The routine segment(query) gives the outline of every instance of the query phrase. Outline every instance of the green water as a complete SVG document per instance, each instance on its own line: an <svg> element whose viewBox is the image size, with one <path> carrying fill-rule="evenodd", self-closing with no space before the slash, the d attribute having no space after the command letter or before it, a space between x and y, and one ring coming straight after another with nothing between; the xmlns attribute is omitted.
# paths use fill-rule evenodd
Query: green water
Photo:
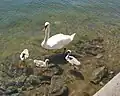
<svg viewBox="0 0 120 96"><path fill-rule="evenodd" d="M78 34L75 40L76 41L81 38L85 35L88 35L90 39L91 38L95 36L98 30L102 30L105 26L113 26L113 29L118 28L119 28L120 24L120 1L118 0L66 0L17 0L1 0L0 3L0 58L3 58L17 52L21 52L24 48L28 48L34 56L42 54L45 54L42 49L40 45L44 37L44 32L41 31L42 28L45 22L48 21L51 23L51 31L52 29L51 35L55 34L56 33L60 33L71 34L75 32ZM105 30L109 32L109 28Z"/></svg>

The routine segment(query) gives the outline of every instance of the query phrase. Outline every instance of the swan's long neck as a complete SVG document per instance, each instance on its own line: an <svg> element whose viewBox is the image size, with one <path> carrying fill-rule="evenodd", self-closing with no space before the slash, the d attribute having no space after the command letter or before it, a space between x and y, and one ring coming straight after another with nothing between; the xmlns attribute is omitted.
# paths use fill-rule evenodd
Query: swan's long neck
<svg viewBox="0 0 120 96"><path fill-rule="evenodd" d="M48 64L48 61L46 59L45 61L45 65L47 68Z"/></svg>
<svg viewBox="0 0 120 96"><path fill-rule="evenodd" d="M43 41L45 45L46 43L49 38L50 31L50 27L49 24L45 30L45 35L44 40Z"/></svg>
<svg viewBox="0 0 120 96"><path fill-rule="evenodd" d="M70 55L70 54L69 52L65 58L68 59Z"/></svg>

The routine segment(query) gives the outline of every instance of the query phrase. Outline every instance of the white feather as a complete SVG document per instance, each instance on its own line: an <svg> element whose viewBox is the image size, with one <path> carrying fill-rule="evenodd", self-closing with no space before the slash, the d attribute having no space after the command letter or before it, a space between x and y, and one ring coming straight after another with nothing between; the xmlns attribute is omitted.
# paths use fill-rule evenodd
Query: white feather
<svg viewBox="0 0 120 96"><path fill-rule="evenodd" d="M52 35L49 39L50 29L50 24L51 23L47 22L46 21L45 26L47 26L45 30L45 37L42 43L41 44L42 47L46 49L60 49L64 47L66 45L70 43L73 39L76 33L75 33L71 35L66 35L59 33L61 34L57 34L53 36Z"/></svg>
<svg viewBox="0 0 120 96"><path fill-rule="evenodd" d="M20 58L22 61L28 58L29 57L29 53L28 49L24 49L22 53L20 54ZM23 57L23 55L24 55L24 56Z"/></svg>
<svg viewBox="0 0 120 96"><path fill-rule="evenodd" d="M74 56L70 56L70 54L69 52L65 58L71 65L78 65L76 66L81 65L80 61L77 60ZM72 51L67 50L70 52Z"/></svg>
<svg viewBox="0 0 120 96"><path fill-rule="evenodd" d="M38 60L35 59L34 62L35 63L37 67L47 67L47 65L48 59L44 60L46 61Z"/></svg>

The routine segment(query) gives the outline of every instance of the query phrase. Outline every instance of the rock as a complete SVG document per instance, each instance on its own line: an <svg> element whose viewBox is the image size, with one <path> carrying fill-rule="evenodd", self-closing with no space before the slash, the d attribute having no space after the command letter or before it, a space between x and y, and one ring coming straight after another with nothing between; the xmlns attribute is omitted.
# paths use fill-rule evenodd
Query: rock
<svg viewBox="0 0 120 96"><path fill-rule="evenodd" d="M0 91L0 96L4 96L5 93L1 90Z"/></svg>
<svg viewBox="0 0 120 96"><path fill-rule="evenodd" d="M84 77L81 72L74 70L69 70L70 74L72 75L77 79L84 80Z"/></svg>
<svg viewBox="0 0 120 96"><path fill-rule="evenodd" d="M64 94L68 94L68 87L64 86L64 82L62 78L59 76L53 76L51 80L51 83L49 91L50 95L51 96L68 96L66 95L62 95Z"/></svg>
<svg viewBox="0 0 120 96"><path fill-rule="evenodd" d="M31 75L27 78L26 83L30 83L29 84L34 86L36 85L39 85L41 81L40 81L39 77L34 75Z"/></svg>
<svg viewBox="0 0 120 96"><path fill-rule="evenodd" d="M61 77L57 76L53 76L51 79L51 83L50 88L51 86L50 90L51 88L50 92L52 93L55 93L56 92L62 88L64 83Z"/></svg>
<svg viewBox="0 0 120 96"><path fill-rule="evenodd" d="M104 86L104 83L102 81L98 83L101 84L99 85Z"/></svg>
<svg viewBox="0 0 120 96"><path fill-rule="evenodd" d="M63 73L63 69L57 65L48 69L50 70L47 72L46 70L46 75L49 76L53 77L51 76L56 75L61 75Z"/></svg>
<svg viewBox="0 0 120 96"><path fill-rule="evenodd" d="M18 89L15 87L11 86L7 88L5 92L6 95L10 95L11 96L13 94L18 93Z"/></svg>
<svg viewBox="0 0 120 96"><path fill-rule="evenodd" d="M115 72L114 71L110 71L108 76L109 80L113 78L115 76Z"/></svg>
<svg viewBox="0 0 120 96"><path fill-rule="evenodd" d="M98 54L96 55L98 56L94 57L98 59L103 57L103 54Z"/></svg>
<svg viewBox="0 0 120 96"><path fill-rule="evenodd" d="M60 91L61 92L58 92L54 95L57 96L68 96L69 95L69 91L67 86L63 86Z"/></svg>
<svg viewBox="0 0 120 96"><path fill-rule="evenodd" d="M51 80L51 76L46 76L42 75L44 76L39 76L40 81L41 79L41 84L49 84L50 86Z"/></svg>
<svg viewBox="0 0 120 96"><path fill-rule="evenodd" d="M28 66L25 70L26 77L27 76L34 74L34 69L33 68L29 66L29 68Z"/></svg>
<svg viewBox="0 0 120 96"><path fill-rule="evenodd" d="M27 67L29 67L34 68L35 66L35 65L32 59L26 59L25 62Z"/></svg>
<svg viewBox="0 0 120 96"><path fill-rule="evenodd" d="M5 89L1 88L0 89L0 96L4 96L5 92Z"/></svg>
<svg viewBox="0 0 120 96"><path fill-rule="evenodd" d="M85 92L83 92L83 96L90 96L89 93Z"/></svg>
<svg viewBox="0 0 120 96"><path fill-rule="evenodd" d="M104 66L99 68L98 68L94 70L92 74L91 81L92 83L97 84L103 79L103 77L107 75L108 71L106 67Z"/></svg>
<svg viewBox="0 0 120 96"><path fill-rule="evenodd" d="M26 80L23 87L22 86L22 90L29 90L34 89L35 86L38 86L42 84L49 84L50 86L51 77L47 76L40 76L30 75Z"/></svg>
<svg viewBox="0 0 120 96"><path fill-rule="evenodd" d="M17 86L15 87L19 88L23 86L25 81L27 77L28 76L21 75L23 76L21 76L17 78L12 79L7 82L7 84L5 84L6 88L10 87L11 86L15 86L13 87Z"/></svg>
<svg viewBox="0 0 120 96"><path fill-rule="evenodd" d="M43 75L52 77L54 75L61 75L63 73L63 69L57 65L56 66L52 66L49 68L34 68L34 74L38 76L39 76Z"/></svg>

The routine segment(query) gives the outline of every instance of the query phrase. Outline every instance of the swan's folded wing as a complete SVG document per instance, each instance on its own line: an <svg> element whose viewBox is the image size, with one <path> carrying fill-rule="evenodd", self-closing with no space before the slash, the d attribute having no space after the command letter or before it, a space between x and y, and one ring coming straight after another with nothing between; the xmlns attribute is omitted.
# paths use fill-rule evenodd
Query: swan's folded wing
<svg viewBox="0 0 120 96"><path fill-rule="evenodd" d="M76 65L80 65L81 64L75 57L71 56L68 57L73 59L69 60Z"/></svg>
<svg viewBox="0 0 120 96"><path fill-rule="evenodd" d="M60 34L56 34L58 35L55 35L49 38L47 42L49 45L51 47L57 44L57 43L61 43L61 44L69 41L70 40L70 36L68 35Z"/></svg>

